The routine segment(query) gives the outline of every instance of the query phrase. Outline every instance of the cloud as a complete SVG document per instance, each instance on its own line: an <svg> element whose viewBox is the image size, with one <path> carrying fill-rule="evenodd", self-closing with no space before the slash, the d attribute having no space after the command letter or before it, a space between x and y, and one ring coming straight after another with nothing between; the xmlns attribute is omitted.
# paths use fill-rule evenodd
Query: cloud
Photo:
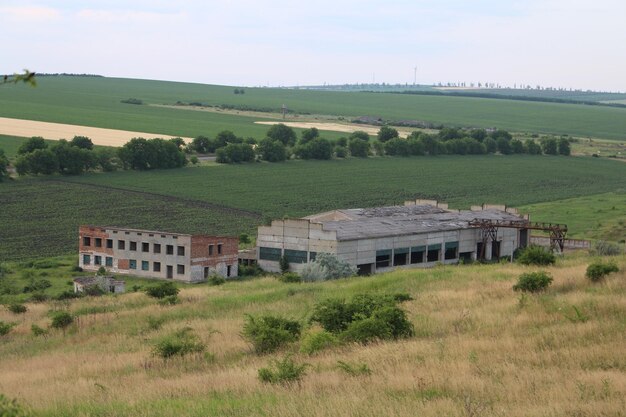
<svg viewBox="0 0 626 417"><path fill-rule="evenodd" d="M16 6L12 7L0 7L0 15L5 19L17 22L38 22L56 20L61 17L61 13L56 9L48 7L36 6Z"/></svg>
<svg viewBox="0 0 626 417"><path fill-rule="evenodd" d="M180 20L186 16L185 12L166 13L147 11L125 10L84 9L75 13L75 17L81 20L95 21L101 23L118 23L122 22L145 23L152 23L171 22L175 20Z"/></svg>

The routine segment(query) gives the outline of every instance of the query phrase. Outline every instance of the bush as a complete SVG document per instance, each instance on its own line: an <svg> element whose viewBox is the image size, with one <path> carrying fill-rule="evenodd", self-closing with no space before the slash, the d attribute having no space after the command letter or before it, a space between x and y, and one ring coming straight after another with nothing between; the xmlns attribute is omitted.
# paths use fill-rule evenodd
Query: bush
<svg viewBox="0 0 626 417"><path fill-rule="evenodd" d="M391 335L393 339L413 337L414 333L414 328L411 322L407 318L405 311L395 306L388 306L375 310L372 317L381 321L387 325L391 330Z"/></svg>
<svg viewBox="0 0 626 417"><path fill-rule="evenodd" d="M539 246L534 245L530 245L522 250L516 260L518 263L526 265L537 265L544 266L554 264L556 261L556 257L551 251Z"/></svg>
<svg viewBox="0 0 626 417"><path fill-rule="evenodd" d="M186 327L157 341L153 349L153 355L166 359L176 356L184 356L191 353L197 353L201 352L205 349L205 345L201 341L198 336L193 333L191 328Z"/></svg>
<svg viewBox="0 0 626 417"><path fill-rule="evenodd" d="M372 317L352 322L345 331L341 333L342 340L349 342L355 342L363 344L367 344L379 340L392 339L392 330L390 326L382 320Z"/></svg>
<svg viewBox="0 0 626 417"><path fill-rule="evenodd" d="M159 299L158 302L159 305L163 306L176 305L180 303L180 301L177 295L171 295Z"/></svg>
<svg viewBox="0 0 626 417"><path fill-rule="evenodd" d="M604 241L597 241L594 245L592 252L594 255L603 256L616 256L621 254L621 250L619 245L612 243Z"/></svg>
<svg viewBox="0 0 626 417"><path fill-rule="evenodd" d="M272 361L273 369L269 367L259 369L258 374L259 378L262 382L275 384L277 383L284 384L288 384L300 381L305 374L305 371L308 364L297 364L288 356L281 360Z"/></svg>
<svg viewBox="0 0 626 417"><path fill-rule="evenodd" d="M306 282L317 281L324 281L326 280L352 276L356 275L358 269L348 263L340 260L335 255L324 253L318 253L315 260L305 265L301 272L302 280Z"/></svg>
<svg viewBox="0 0 626 417"><path fill-rule="evenodd" d="M226 281L226 279L221 276L217 275L211 275L207 280L208 284L212 286L218 286L224 284Z"/></svg>
<svg viewBox="0 0 626 417"><path fill-rule="evenodd" d="M23 292L26 293L40 291L44 290L52 286L51 282L50 281L46 279L36 280L33 279L24 287Z"/></svg>
<svg viewBox="0 0 626 417"><path fill-rule="evenodd" d="M134 98L129 98L127 99L122 100L119 102L126 104L142 105L143 103L144 102L140 99Z"/></svg>
<svg viewBox="0 0 626 417"><path fill-rule="evenodd" d="M597 261L590 264L587 268L586 273L586 277L593 282L598 282L602 281L605 276L611 273L618 272L619 270L618 266L612 262L604 263L601 261Z"/></svg>
<svg viewBox="0 0 626 417"><path fill-rule="evenodd" d="M15 399L11 400L2 394L0 394L0 416L5 417L28 417L33 415L32 413L20 405Z"/></svg>
<svg viewBox="0 0 626 417"><path fill-rule="evenodd" d="M45 335L49 332L48 331L35 324L32 324L31 327L31 331L34 336L40 336Z"/></svg>
<svg viewBox="0 0 626 417"><path fill-rule="evenodd" d="M14 326L16 324L10 323L6 323L2 321L0 321L0 336L3 336L9 333Z"/></svg>
<svg viewBox="0 0 626 417"><path fill-rule="evenodd" d="M257 317L246 315L246 321L242 332L243 337L253 345L254 351L258 354L270 353L275 351L287 344L295 341L299 339L301 331L301 326L299 322L268 315Z"/></svg>
<svg viewBox="0 0 626 417"><path fill-rule="evenodd" d="M49 296L41 292L36 292L38 293L33 293L30 298L31 301L34 302L44 302L48 300L49 298Z"/></svg>
<svg viewBox="0 0 626 417"><path fill-rule="evenodd" d="M51 327L59 329L64 329L73 323L74 317L69 313L64 311L60 311L53 314L52 319Z"/></svg>
<svg viewBox="0 0 626 417"><path fill-rule="evenodd" d="M289 272L290 264L286 256L281 256L279 259L279 266L282 274Z"/></svg>
<svg viewBox="0 0 626 417"><path fill-rule="evenodd" d="M10 304L7 308L9 311L15 314L21 314L26 313L27 309L27 307L21 304L17 303L12 303L14 304Z"/></svg>
<svg viewBox="0 0 626 417"><path fill-rule="evenodd" d="M243 277L248 276L257 276L262 275L264 271L256 264L252 264L254 265L239 265L238 270L238 275Z"/></svg>
<svg viewBox="0 0 626 417"><path fill-rule="evenodd" d="M321 331L307 334L303 339L301 343L300 350L303 354L311 355L322 350L338 345L339 341L336 336L329 332L323 330Z"/></svg>
<svg viewBox="0 0 626 417"><path fill-rule="evenodd" d="M552 283L553 279L549 274L543 271L526 273L519 276L517 284L512 287L516 291L530 292L533 293L544 291Z"/></svg>
<svg viewBox="0 0 626 417"><path fill-rule="evenodd" d="M300 277L297 273L290 272L286 272L278 276L278 280L281 282L286 283L298 283L302 282L302 281Z"/></svg>
<svg viewBox="0 0 626 417"><path fill-rule="evenodd" d="M160 299L171 296L175 296L179 293L179 289L171 282L165 282L158 285L146 288L146 294L151 297Z"/></svg>

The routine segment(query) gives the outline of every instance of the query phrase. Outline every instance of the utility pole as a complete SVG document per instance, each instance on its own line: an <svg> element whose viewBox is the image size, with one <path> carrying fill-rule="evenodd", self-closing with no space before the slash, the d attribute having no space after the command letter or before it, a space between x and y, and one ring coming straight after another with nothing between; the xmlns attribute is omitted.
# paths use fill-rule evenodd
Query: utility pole
<svg viewBox="0 0 626 417"><path fill-rule="evenodd" d="M414 69L414 80L413 84L415 87L416 83L416 80L417 66L415 66Z"/></svg>

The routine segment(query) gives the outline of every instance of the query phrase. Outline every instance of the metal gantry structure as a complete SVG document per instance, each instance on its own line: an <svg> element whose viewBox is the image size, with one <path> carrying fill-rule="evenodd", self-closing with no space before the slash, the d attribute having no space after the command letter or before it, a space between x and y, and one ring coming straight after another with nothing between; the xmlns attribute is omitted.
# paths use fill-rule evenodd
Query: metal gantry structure
<svg viewBox="0 0 626 417"><path fill-rule="evenodd" d="M530 230L539 230L549 232L550 240L550 246L552 250L557 249L563 252L566 234L568 230L567 225L563 224L558 224L538 222L531 222L527 220L497 220L481 219L475 218L468 223L470 227L481 228L482 247L479 255L479 259L484 259L486 247L489 242L493 242L497 240L497 232L498 228L510 228Z"/></svg>

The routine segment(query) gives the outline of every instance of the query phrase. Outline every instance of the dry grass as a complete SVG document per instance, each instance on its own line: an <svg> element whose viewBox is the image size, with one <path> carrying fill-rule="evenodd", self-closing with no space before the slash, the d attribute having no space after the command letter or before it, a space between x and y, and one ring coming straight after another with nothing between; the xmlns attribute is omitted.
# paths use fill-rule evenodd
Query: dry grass
<svg viewBox="0 0 626 417"><path fill-rule="evenodd" d="M27 404L42 415L89 415L146 416L150 415L311 416L623 416L626 409L626 355L624 349L626 329L626 257L617 258L622 271L598 286L583 278L589 258L574 255L549 269L555 280L548 293L524 297L510 289L519 274L531 268L507 264L488 266L442 267L424 271L402 271L370 278L358 278L322 284L282 284L271 278L227 284L220 287L191 287L181 292L182 305L161 308L142 294L79 300L67 305L34 304L24 316L15 316L2 308L0 320L19 322L12 332L0 341L0 392ZM240 336L244 313L276 312L305 321L313 303L330 296L349 296L362 291L409 291L415 300L404 304L416 328L416 337L406 341L339 347L310 357L295 353L295 360L311 364L301 383L290 387L265 385L257 379L257 369L286 353L258 357ZM164 361L150 354L155 340L187 325L206 342L207 353ZM53 330L46 338L30 335L30 325L47 326L49 309L62 308L84 313L96 307L103 313L82 314L77 324L65 334ZM337 361L368 364L372 375L351 376L337 368ZM161 328L150 327L148 317L161 318Z"/></svg>

